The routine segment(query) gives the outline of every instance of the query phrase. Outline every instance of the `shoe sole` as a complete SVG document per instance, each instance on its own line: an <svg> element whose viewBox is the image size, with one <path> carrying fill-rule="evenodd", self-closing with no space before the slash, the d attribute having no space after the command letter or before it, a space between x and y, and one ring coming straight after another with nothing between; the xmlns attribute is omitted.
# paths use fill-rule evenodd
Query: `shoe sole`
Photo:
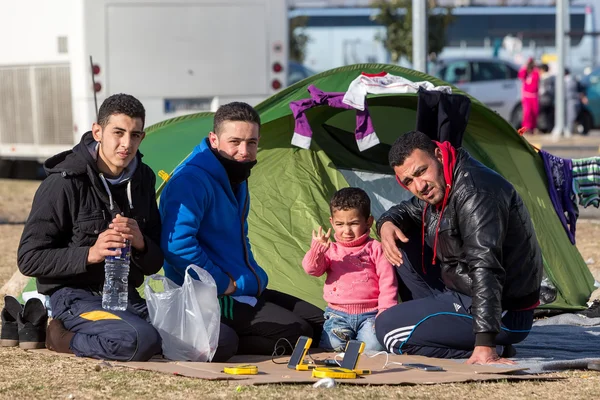
<svg viewBox="0 0 600 400"><path fill-rule="evenodd" d="M15 347L19 345L19 341L17 340L3 339L1 340L0 341L0 347Z"/></svg>
<svg viewBox="0 0 600 400"><path fill-rule="evenodd" d="M19 347L24 350L37 349L45 348L45 342L19 342Z"/></svg>

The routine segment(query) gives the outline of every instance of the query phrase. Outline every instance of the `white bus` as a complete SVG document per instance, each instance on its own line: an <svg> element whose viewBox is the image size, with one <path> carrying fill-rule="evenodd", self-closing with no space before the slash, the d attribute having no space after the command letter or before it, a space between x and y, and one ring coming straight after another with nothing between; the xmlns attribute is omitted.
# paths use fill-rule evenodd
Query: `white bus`
<svg viewBox="0 0 600 400"><path fill-rule="evenodd" d="M286 0L20 0L0 2L2 50L0 54L0 158L42 160L75 144L96 119L95 92L99 106L108 95L121 92L134 95L144 104L147 114L146 125L188 113L213 110L221 104L236 100L256 104L286 86L288 61L288 28Z"/></svg>
<svg viewBox="0 0 600 400"><path fill-rule="evenodd" d="M452 8L454 19L448 29L446 37L447 43L440 56L445 57L491 57L507 35L512 35L522 42L522 50L517 54L511 54L505 50L500 50L498 56L502 58L509 58L513 61L524 61L529 55L539 59L544 55L555 53L555 17L556 8L552 6L470 6ZM290 18L303 15L309 17L304 31L310 38L307 48L305 64L316 70L323 70L351 63L374 62L389 62L389 56L380 42L376 40L376 34L385 35L385 30L373 20L378 12L377 8L297 8L290 11ZM597 3L589 0L570 6L570 17L571 47L566 64L576 73L587 67L594 67L598 62L598 42L595 35L596 24L593 5ZM443 8L435 12L444 12Z"/></svg>

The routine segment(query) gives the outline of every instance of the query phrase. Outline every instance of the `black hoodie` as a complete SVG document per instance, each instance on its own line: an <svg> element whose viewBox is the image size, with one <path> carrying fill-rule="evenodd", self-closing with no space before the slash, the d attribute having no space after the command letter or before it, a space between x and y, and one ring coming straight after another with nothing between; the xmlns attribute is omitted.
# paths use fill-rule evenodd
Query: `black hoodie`
<svg viewBox="0 0 600 400"><path fill-rule="evenodd" d="M95 142L91 132L87 132L73 149L56 155L47 160L44 165L47 175L35 194L30 214L26 222L18 250L18 268L25 275L37 278L37 292L48 295L63 287L88 288L95 291L101 291L104 280L104 262L87 265L87 258L90 247L94 245L100 233L107 229L117 212L136 220L144 237L146 247L143 253L133 249L129 277L130 288L140 286L145 276L158 272L163 264L163 254L159 246L161 229L161 223L155 197L155 175L149 167L141 162L142 155L139 151L130 166L136 165L129 178L115 185L108 184L113 197L112 208L110 198L103 183L94 157L89 149L94 147ZM131 197L127 195L127 185L130 185Z"/></svg>

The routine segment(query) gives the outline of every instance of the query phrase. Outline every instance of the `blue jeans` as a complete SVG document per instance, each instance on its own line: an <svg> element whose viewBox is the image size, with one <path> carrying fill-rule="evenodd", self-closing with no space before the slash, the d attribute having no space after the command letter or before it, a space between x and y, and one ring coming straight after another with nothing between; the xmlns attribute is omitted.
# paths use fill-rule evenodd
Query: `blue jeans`
<svg viewBox="0 0 600 400"><path fill-rule="evenodd" d="M348 340L358 340L365 343L365 350L376 351L380 351L384 349L379 343L375 331L375 320L377 313L376 311L367 313L357 314L349 314L326 307L324 315L325 321L319 347L328 350L332 350L338 352L344 351Z"/></svg>
<svg viewBox="0 0 600 400"><path fill-rule="evenodd" d="M70 343L70 348L76 356L119 361L146 361L156 354L161 353L161 338L158 332L148 321L148 313L146 303L139 295L136 290L129 288L129 304L126 311L107 311L102 308L102 297L100 293L80 288L63 287L55 292L50 297L51 308L54 318L60 320L66 329L75 333Z"/></svg>

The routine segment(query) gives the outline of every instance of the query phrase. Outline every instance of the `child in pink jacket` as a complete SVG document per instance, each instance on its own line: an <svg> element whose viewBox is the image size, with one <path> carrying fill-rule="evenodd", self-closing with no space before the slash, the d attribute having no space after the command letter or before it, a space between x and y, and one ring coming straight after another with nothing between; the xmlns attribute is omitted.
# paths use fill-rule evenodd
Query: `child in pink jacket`
<svg viewBox="0 0 600 400"><path fill-rule="evenodd" d="M342 189L336 192L330 202L330 222L333 228L336 242L330 242L331 227L325 234L320 226L317 232L313 231L311 247L305 256L302 263L304 270L309 274L318 277L326 273L327 277L324 289L324 298L328 304L324 314L325 318L324 328L319 347L330 350L343 351L348 340L355 339L365 342L366 350L383 350L375 334L375 319L378 314L397 303L398 287L395 271L383 254L381 243L369 237L373 219L370 212L370 198L362 189L350 187Z"/></svg>

